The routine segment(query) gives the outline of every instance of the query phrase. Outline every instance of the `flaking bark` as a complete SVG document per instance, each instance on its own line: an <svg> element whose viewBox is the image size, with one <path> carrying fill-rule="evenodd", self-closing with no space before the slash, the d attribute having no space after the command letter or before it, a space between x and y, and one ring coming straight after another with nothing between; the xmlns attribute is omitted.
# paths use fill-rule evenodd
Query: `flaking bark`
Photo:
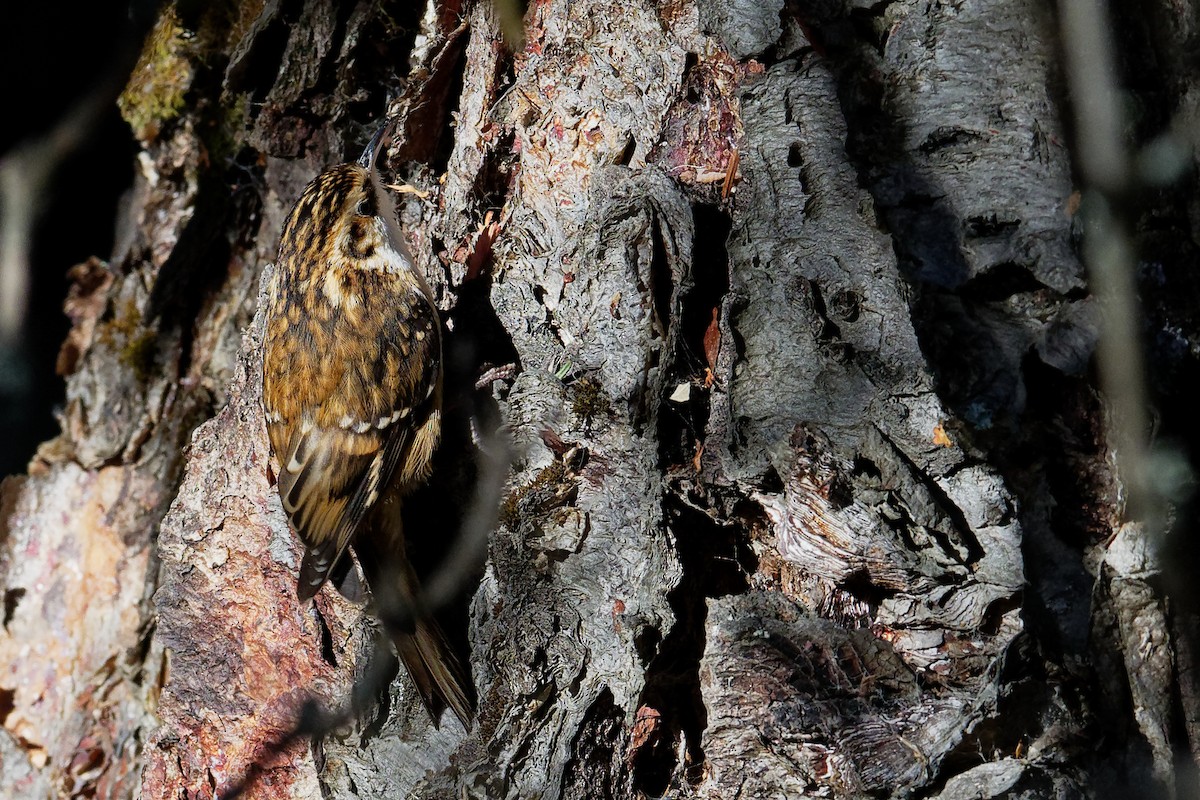
<svg viewBox="0 0 1200 800"><path fill-rule="evenodd" d="M1167 603L1157 552L1122 514L1103 434L1104 407L1085 374L1098 323L1076 252L1076 197L1058 88L1053 17L1033 1L748 3L548 0L530 5L523 48L507 52L491 5L303 2L166 8L124 98L144 149L117 253L76 268L67 310L75 324L59 363L69 382L62 436L44 447L28 474L0 486L0 783L15 797L206 797L242 785L249 797L585 798L1024 797L1192 796L1200 702L1194 683L1194 606ZM261 299L284 215L308 179L361 147L385 110L406 120L388 167L417 190L401 194L403 223L447 321L447 433L430 486L408 500L406 526L418 562L435 562L460 531L490 435L503 429L514 457L484 560L443 615L469 656L480 708L469 732L447 715L434 727L404 675L361 703L352 720L313 736L314 706L337 709L379 668L375 622L331 591L301 605L293 593L299 552L274 490L260 406ZM1147 11L1173 83L1148 98L1172 110L1194 85L1178 3ZM1171 269L1148 296L1154 324L1191 341L1198 330L1170 289ZM1195 240L1194 202L1163 196L1155 208L1189 244ZM1171 266L1181 264L1192 245L1154 250ZM1131 34L1130 60L1150 58Z"/></svg>

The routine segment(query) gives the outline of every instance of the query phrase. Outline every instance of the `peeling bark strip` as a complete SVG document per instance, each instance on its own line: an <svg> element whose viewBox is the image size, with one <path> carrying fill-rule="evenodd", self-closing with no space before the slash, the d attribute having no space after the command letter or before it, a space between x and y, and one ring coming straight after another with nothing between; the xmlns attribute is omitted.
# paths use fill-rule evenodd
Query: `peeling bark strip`
<svg viewBox="0 0 1200 800"><path fill-rule="evenodd" d="M1103 405L1085 375L1097 323L1074 251L1075 194L1058 108L1051 19L1033 0L926 3L543 0L529 5L524 50L507 53L490 2L166 4L120 104L144 150L115 255L76 267L66 309L74 325L58 362L69 383L61 437L43 447L28 476L0 484L0 785L14 797L212 797L241 784L251 798L642 798L1126 796L1190 797L1198 733L1193 612L1166 604L1157 552L1123 519L1102 431ZM299 605L293 592L300 553L272 487L259 401L262 318L253 316L287 210L311 176L362 146L388 99L404 134L391 156L408 237L447 317L446 433L431 483L404 506L414 561L436 565L453 542L476 484L476 433L496 423L510 434L517 454L481 575L462 575L463 597L443 610L469 656L480 708L473 730L430 723L406 676L358 704L357 720L313 737L311 705L338 708L388 665L368 615L330 591ZM1172 238L1196 240L1187 198L1147 210L1147 239L1172 219ZM1160 296L1158 325L1196 340L1194 318ZM1189 61L1175 54L1167 107L1196 91ZM1163 48L1185 49L1177 2L1145 11L1172 32Z"/></svg>

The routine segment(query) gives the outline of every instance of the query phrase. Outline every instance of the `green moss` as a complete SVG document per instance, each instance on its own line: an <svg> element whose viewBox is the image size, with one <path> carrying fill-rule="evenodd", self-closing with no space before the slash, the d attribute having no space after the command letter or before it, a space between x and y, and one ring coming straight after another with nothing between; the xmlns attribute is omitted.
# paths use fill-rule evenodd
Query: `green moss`
<svg viewBox="0 0 1200 800"><path fill-rule="evenodd" d="M594 418L608 414L611 409L611 404L608 396L599 381L591 377L584 377L574 384L571 408L574 415L585 425L590 425Z"/></svg>
<svg viewBox="0 0 1200 800"><path fill-rule="evenodd" d="M120 313L102 324L98 333L99 341L116 351L120 363L130 369L139 382L145 382L152 376L157 350L157 335L154 330L141 327L142 317L134 299L127 299L120 307Z"/></svg>
<svg viewBox="0 0 1200 800"><path fill-rule="evenodd" d="M501 504L499 518L502 524L514 531L518 530L522 519L529 520L536 531L541 532L541 518L552 510L573 504L577 493L577 485L572 475L562 463L556 461L543 469L528 483L512 491Z"/></svg>
<svg viewBox="0 0 1200 800"><path fill-rule="evenodd" d="M120 350L119 359L122 364L130 368L139 382L144 383L152 376L157 348L157 337L153 331L143 329L127 340L125 344Z"/></svg>
<svg viewBox="0 0 1200 800"><path fill-rule="evenodd" d="M103 327L99 335L100 340L111 347L117 346L118 337L123 341L132 337L137 331L141 321L141 313L134 299L128 298L120 304L119 308L114 307L113 317L103 323Z"/></svg>
<svg viewBox="0 0 1200 800"><path fill-rule="evenodd" d="M180 25L175 7L171 5L165 8L147 39L128 83L117 102L121 114L139 140L146 142L156 139L164 123L176 117L185 107L185 99L195 74L188 56L190 47L185 29Z"/></svg>
<svg viewBox="0 0 1200 800"><path fill-rule="evenodd" d="M146 143L157 138L165 123L177 117L187 108L190 92L195 88L194 98L199 108L197 131L213 159L218 161L231 157L242 145L250 111L250 99L247 93L222 94L219 105L206 99L217 95L211 83L223 70L230 44L240 42L263 11L264 0L215 0L211 2L178 0L165 6L144 44L139 59L123 92L117 102L122 115L140 141ZM206 85L197 86L198 76L205 76Z"/></svg>

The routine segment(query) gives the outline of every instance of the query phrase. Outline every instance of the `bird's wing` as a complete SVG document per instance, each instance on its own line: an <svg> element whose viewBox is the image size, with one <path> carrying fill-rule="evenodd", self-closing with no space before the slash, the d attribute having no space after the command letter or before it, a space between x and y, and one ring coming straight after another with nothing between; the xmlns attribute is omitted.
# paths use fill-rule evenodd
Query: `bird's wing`
<svg viewBox="0 0 1200 800"><path fill-rule="evenodd" d="M264 343L264 402L268 431L279 465L278 487L285 511L307 548L301 567L297 592L302 600L314 596L344 552L361 520L382 494L411 442L414 424L433 410L439 380L440 342L436 312L406 285L401 293L393 285L367 285L394 279L379 273L355 276L342 286L346 296L357 294L355 313L274 314Z"/></svg>

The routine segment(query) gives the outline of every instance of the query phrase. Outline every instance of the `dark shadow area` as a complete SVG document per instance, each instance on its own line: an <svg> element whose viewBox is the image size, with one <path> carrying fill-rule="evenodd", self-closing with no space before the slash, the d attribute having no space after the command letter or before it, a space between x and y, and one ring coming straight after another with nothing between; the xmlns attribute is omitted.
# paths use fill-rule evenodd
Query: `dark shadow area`
<svg viewBox="0 0 1200 800"><path fill-rule="evenodd" d="M645 638L636 642L646 666L646 685L638 702L639 714L646 713L643 739L637 742L631 762L634 787L649 796L661 796L680 778L692 785L702 779L705 757L701 743L708 721L701 693L699 669L706 642L707 599L744 592L757 565L744 526L717 521L722 514L701 510L719 502L700 481L696 470L710 415L709 390L713 363L719 342L718 315L729 290L729 267L726 243L732 225L729 215L713 205L693 204L692 270L679 287L673 284L658 232L652 277L655 309L660 321L673 329L667 339L675 346L665 359L667 392L686 382L692 386L688 399L682 403L661 398L657 414L660 467L672 482L664 498L665 519L682 566L682 581L667 597L676 621L662 641Z"/></svg>
<svg viewBox="0 0 1200 800"><path fill-rule="evenodd" d="M52 412L64 401L64 383L55 371L57 352L70 326L61 308L66 295L68 269L94 255L107 259L113 247L118 202L133 180L134 141L114 104L108 107L78 150L59 166L40 200L43 212L34 232L26 321L16 351L0 355L0 476L23 472L39 444L59 432ZM0 132L0 158L21 142L42 137L81 99L98 90L108 71L132 62L142 29L129 18L150 14L157 3L135 3L133 10L117 5L84 5L67 10L47 4L16 4L5 9L0 34L0 73L7 77L0 88L0 107L6 109L5 124Z"/></svg>
<svg viewBox="0 0 1200 800"><path fill-rule="evenodd" d="M500 412L489 387L476 389L475 384L481 374L491 366L517 362L516 350L490 304L490 280L482 278L468 283L459 293L457 306L449 316L454 332L444 333L444 367L442 441L434 456L431 480L407 498L404 508L406 543L410 560L419 576L430 576L464 544L462 530L478 494L476 487L481 460L472 426L491 436L500 427ZM460 575L457 595L435 613L464 666L469 664L467 640L469 605L476 588L485 552L481 550L473 573Z"/></svg>
<svg viewBox="0 0 1200 800"><path fill-rule="evenodd" d="M741 526L721 523L670 494L666 500L667 525L673 533L683 572L683 580L667 597L677 621L662 642L638 642L644 649L643 658L651 656L646 671L646 685L638 702L638 709L648 708L661 715L661 723L636 751L631 762L635 788L650 796L663 796L678 773L690 784L701 780L705 758L701 741L709 720L701 694L699 668L706 644L707 598L743 593L748 589L747 576L754 573L755 563L746 532ZM684 753L684 764L677 763L681 748Z"/></svg>
<svg viewBox="0 0 1200 800"><path fill-rule="evenodd" d="M729 267L726 243L732 224L728 214L711 205L693 204L694 235L692 272L683 286L674 287L657 236L653 271L655 311L664 325L676 326L673 352L667 355L669 369L664 383L671 391L685 381L693 385L685 402L664 401L658 411L659 466L667 473L687 471L697 457L697 447L703 442L710 414L709 370L709 354L721 345L717 319L723 302L729 291Z"/></svg>
<svg viewBox="0 0 1200 800"><path fill-rule="evenodd" d="M567 761L569 768L563 777L561 797L582 800L605 800L623 795L616 776L619 755L612 744L620 740L625 717L623 710L617 708L610 690L605 687L588 709L571 746L572 755Z"/></svg>

